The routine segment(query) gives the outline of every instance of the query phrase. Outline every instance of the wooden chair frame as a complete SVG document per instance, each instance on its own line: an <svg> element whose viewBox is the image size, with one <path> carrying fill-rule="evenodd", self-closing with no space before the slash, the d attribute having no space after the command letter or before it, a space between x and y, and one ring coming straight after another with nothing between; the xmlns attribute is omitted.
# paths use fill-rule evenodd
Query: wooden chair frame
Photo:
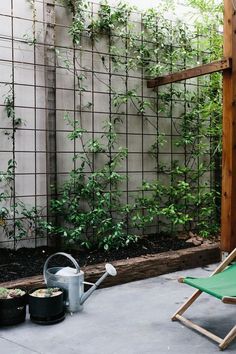
<svg viewBox="0 0 236 354"><path fill-rule="evenodd" d="M172 320L175 321L177 320L191 328L195 330L208 337L219 344L219 349L223 350L231 343L236 336L236 324L223 339L221 338L186 318L182 315L193 303L201 294L203 292L200 290L196 290L193 294L177 311L172 317ZM215 270L210 276L212 276L224 270L236 257L236 247L228 256ZM232 297L223 297L221 301L227 304L236 304L236 298ZM179 278L179 282L183 282L183 278Z"/></svg>

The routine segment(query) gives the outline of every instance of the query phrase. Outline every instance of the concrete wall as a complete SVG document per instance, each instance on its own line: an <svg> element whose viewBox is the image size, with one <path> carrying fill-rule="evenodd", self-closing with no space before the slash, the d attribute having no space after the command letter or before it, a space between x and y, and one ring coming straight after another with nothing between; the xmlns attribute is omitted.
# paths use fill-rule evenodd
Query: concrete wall
<svg viewBox="0 0 236 354"><path fill-rule="evenodd" d="M15 105L15 116L21 118L23 122L15 134L15 158L17 165L15 179L15 195L28 206L34 206L38 207L46 205L46 164L45 153L46 149L45 130L45 100L44 59L43 50L36 50L34 46L31 46L26 42L32 38L33 25L32 18L32 10L28 2L21 0L13 0L12 5L10 0L0 2L0 113L0 149L1 153L0 166L0 171L5 171L7 167L7 163L9 159L13 158L13 140L4 134L6 130L12 132L12 126L6 114L4 101L13 81L14 83ZM43 23L38 22L35 26L38 42L44 43L44 36ZM36 1L36 11L38 21L43 21L44 16L43 1ZM18 243L22 246L31 246L35 245L34 233L29 227L28 234L29 239ZM7 242L0 245L2 246L10 246L14 244L6 239L3 232L0 239ZM37 244L45 243L45 240L38 239ZM1 189L10 190L1 184Z"/></svg>

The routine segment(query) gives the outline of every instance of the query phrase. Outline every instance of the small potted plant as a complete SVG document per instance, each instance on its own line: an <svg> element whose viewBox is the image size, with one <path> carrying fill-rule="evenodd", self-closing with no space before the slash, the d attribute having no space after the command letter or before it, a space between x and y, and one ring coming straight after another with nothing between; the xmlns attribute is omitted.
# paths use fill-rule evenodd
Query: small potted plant
<svg viewBox="0 0 236 354"><path fill-rule="evenodd" d="M31 320L36 323L41 324L52 324L57 323L61 321L65 318L64 305L64 294L62 289L58 288L54 288L40 287L42 288L32 289L29 293L29 311Z"/></svg>
<svg viewBox="0 0 236 354"><path fill-rule="evenodd" d="M12 325L20 323L24 321L25 321L26 312L27 294L24 290L16 288L12 289L8 289L6 288L0 287L0 325L4 326L5 325Z"/></svg>

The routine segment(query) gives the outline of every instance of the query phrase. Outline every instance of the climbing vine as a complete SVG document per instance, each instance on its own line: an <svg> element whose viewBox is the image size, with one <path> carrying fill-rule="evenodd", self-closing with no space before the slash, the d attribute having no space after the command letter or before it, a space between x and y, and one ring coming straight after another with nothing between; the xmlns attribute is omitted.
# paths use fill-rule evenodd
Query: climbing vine
<svg viewBox="0 0 236 354"><path fill-rule="evenodd" d="M88 140L85 144L84 139L85 129L82 129L78 120L73 120L67 113L65 116L66 123L73 128L72 132L68 134L68 138L73 141L80 140L84 153L74 155L74 161L79 160L79 167L72 170L69 177L63 185L60 191L61 197L51 202L51 209L53 213L61 215L63 212L64 218L64 222L62 226L47 224L47 228L50 233L58 234L62 236L70 243L78 243L82 246L92 249L94 247L100 247L106 250L113 248L119 248L125 246L136 240L136 235L126 234L126 214L129 207L120 203L120 193L118 187L119 183L125 178L122 175L116 172L117 167L126 156L127 152L124 148L118 147L117 152L110 157L106 147L114 148L117 144L117 136L114 129L114 125L107 120L104 124L104 132L102 136L106 141L103 145L99 140L101 139ZM96 154L101 153L105 153L106 160L103 166L94 171L91 159L91 154ZM85 173L87 168L90 172L87 177Z"/></svg>
<svg viewBox="0 0 236 354"><path fill-rule="evenodd" d="M13 147L13 155L7 162L7 169L0 171L0 227L8 238L15 241L15 245L21 238L27 238L35 234L42 234L44 229L40 227L41 214L41 210L35 207L27 206L21 198L17 197L15 189L15 175L17 167L17 162L15 158L15 136L19 128L25 123L24 120L16 115L14 101L15 100L13 87L10 85L9 89L4 99L5 111L8 122L9 128L2 132L11 140Z"/></svg>
<svg viewBox="0 0 236 354"><path fill-rule="evenodd" d="M92 8L92 4L84 0L63 0L64 5L72 15L72 21L68 31L74 47L74 58L69 51L56 48L57 61L75 77L76 85L76 95L81 103L75 116L71 117L69 113L65 112L65 121L69 128L68 139L75 144L80 144L82 151L73 155L73 167L67 179L59 188L58 197L51 201L51 211L59 223L45 222L41 224L50 234L62 236L68 243L75 243L81 247L109 249L123 247L137 240L139 235L146 232L148 226L157 225L159 231L177 232L183 230L196 232L204 237L217 233L219 226L220 177L218 171L220 166L221 140L221 74L213 74L206 77L166 86L144 94L147 79L221 58L222 54L222 37L218 30L222 22L222 8L215 0L186 0L186 4L195 9L191 27L181 19L170 21L166 15L167 10L173 15L175 10L173 1L164 0L158 9L149 9L140 14L136 14L136 9L123 2L112 8L106 0L101 2L96 15ZM147 181L144 177L133 201L125 200L122 185L127 184L125 174L120 172L127 161L129 152L126 147L120 146L118 133L126 123L127 110L131 110L137 122L142 122L143 130L151 127L155 135L154 141L148 148L156 178ZM92 133L92 138L88 139L89 131L83 127L83 113L94 109L92 100L85 101L87 86L91 79L91 71L94 78L107 89L109 96L109 115L104 118L103 131L100 135ZM89 44L96 55L104 73L110 78L106 81L88 64L82 63L84 41ZM139 84L131 83L130 77L135 73L141 78ZM15 169L15 160L8 167L10 177L13 163ZM114 78L119 78L120 86L114 85ZM99 49L101 40L104 44L104 50ZM6 220L7 214L1 218Z"/></svg>
<svg viewBox="0 0 236 354"><path fill-rule="evenodd" d="M141 229L158 222L160 231L176 232L181 228L187 230L194 230L204 237L217 233L219 226L217 219L219 215L220 181L219 174L221 146L221 74L214 74L199 80L193 88L185 82L184 87L176 85L169 85L163 89L157 90L156 100L141 97L136 86L123 91L115 89L110 83L106 85L112 96L112 109L116 114L110 114L110 122L123 121L122 111L125 105L131 105L144 122L151 124L156 133L156 142L150 147L149 152L156 162L157 179L152 181L144 181L135 202L125 207L128 213L126 222L129 226ZM119 3L114 9L105 1L101 1L97 18L85 19L81 1L73 9L73 21L69 31L74 43L81 46L83 36L89 36L95 48L98 41L104 37L108 39L108 50L112 63L113 73L134 71L142 73L145 86L145 78L156 77L166 73L220 58L222 49L222 36L217 30L222 21L222 7L212 2L189 0L188 4L197 9L195 27L191 29L182 21L173 22L166 19L165 12L170 5L167 1L161 10L149 9L142 14L141 31L137 32L134 24L130 19L133 8L124 3ZM172 149L183 151L186 160L173 159L168 165L163 161L160 152L167 143L167 137L149 117L150 113L171 116L172 134L176 136ZM173 118L174 111L173 106L179 102L184 106L184 112L179 115L179 121ZM104 56L99 55L104 69L110 74L110 67ZM87 72L81 65L76 75L80 84L88 79L85 74L82 79L78 74L81 70ZM90 194L86 201L94 204L94 194ZM95 155L101 151L97 140L98 147L92 151ZM102 238L106 236L106 231L113 233L111 229L101 232ZM101 149L109 152L109 143ZM81 169L76 174L77 178L81 178ZM117 192L112 192L109 198L115 197ZM124 84L128 78L120 77ZM108 212L112 205L106 206ZM91 185L88 179L86 186ZM206 16L210 10L212 15ZM79 236L73 240L78 242ZM92 159L88 162L92 166ZM80 216L85 214L80 212Z"/></svg>
<svg viewBox="0 0 236 354"><path fill-rule="evenodd" d="M136 239L127 233L130 226L140 229L157 222L161 231L175 232L181 229L194 230L204 237L218 232L219 198L219 176L217 177L220 161L221 143L221 74L215 74L198 81L193 88L186 83L182 87L177 85L169 85L163 89L157 90L155 100L141 97L137 87L127 88L127 78L131 70L142 73L144 84L146 78L154 77L183 68L207 62L221 57L222 37L217 31L222 19L222 8L206 2L197 0L187 2L197 10L194 29L180 20L173 22L166 19L165 12L170 4L167 0L161 10L149 9L142 14L141 31L137 31L134 24L130 19L134 8L121 2L114 9L105 1L101 2L97 17L90 16L86 17L90 4L80 1L75 2L66 1L66 5L73 12L73 19L69 32L72 37L73 43L83 50L83 36L89 36L95 52L99 55L104 71L111 75L121 72L127 73L127 77L121 76L121 80L126 89L115 90L111 82L104 83L111 94L111 109L109 122L112 133L105 144L101 145L101 139L90 140L84 148L84 154L79 157L82 162L77 170L73 170L69 179L62 188L63 198L52 202L52 210L56 213L64 215L67 226L63 223L60 227L49 225L52 231L63 235L71 242L76 242L91 248L93 244L106 248L123 246ZM116 172L117 167L126 157L123 153L114 166L110 155L115 143L110 141L116 136L116 122L123 124L123 109L129 105L137 112L137 118L152 125L156 132L156 142L148 149L156 164L157 180L144 181L134 203L122 206L120 199L119 185L123 177ZM184 162L173 158L168 165L163 161L161 151L167 143L167 137L150 118L150 114L171 116L172 134L177 136L172 149L182 149L185 157ZM87 73L91 70L82 66L78 56L75 61L79 70L74 70L73 64L58 51L58 55L68 69L74 72L78 80L80 92L86 91ZM111 62L97 49L97 44L101 38L107 38L108 51ZM94 171L94 160L102 151L108 159L103 166ZM173 106L179 102L183 104L184 112L180 114L178 123L173 117L174 111ZM80 139L85 132L79 128L74 130L68 138ZM87 164L91 169L89 178L84 178L84 168ZM213 9L215 16L206 17L208 9ZM68 206L74 199L76 205L72 211ZM81 200L90 205L88 209L82 207ZM162 183L163 176L167 177L169 182ZM105 191L110 182L110 192ZM99 226L99 218L103 222ZM113 185L115 177L115 191Z"/></svg>

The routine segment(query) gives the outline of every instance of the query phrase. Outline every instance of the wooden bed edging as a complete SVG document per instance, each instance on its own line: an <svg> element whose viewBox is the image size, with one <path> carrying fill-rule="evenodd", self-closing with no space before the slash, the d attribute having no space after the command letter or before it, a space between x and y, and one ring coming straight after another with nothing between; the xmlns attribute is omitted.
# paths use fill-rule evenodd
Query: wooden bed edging
<svg viewBox="0 0 236 354"><path fill-rule="evenodd" d="M186 249L161 253L152 255L153 254L122 260L115 261L111 263L117 268L118 273L116 277L107 277L105 281L102 283L101 287L106 287L157 276L181 270L203 266L220 261L220 251L218 242L213 244L203 245ZM30 288L40 286L44 283L42 275L40 275L7 282L0 283L0 287L7 287L11 288L16 287ZM82 268L85 273L85 281L95 282L104 271L104 264L90 265Z"/></svg>

